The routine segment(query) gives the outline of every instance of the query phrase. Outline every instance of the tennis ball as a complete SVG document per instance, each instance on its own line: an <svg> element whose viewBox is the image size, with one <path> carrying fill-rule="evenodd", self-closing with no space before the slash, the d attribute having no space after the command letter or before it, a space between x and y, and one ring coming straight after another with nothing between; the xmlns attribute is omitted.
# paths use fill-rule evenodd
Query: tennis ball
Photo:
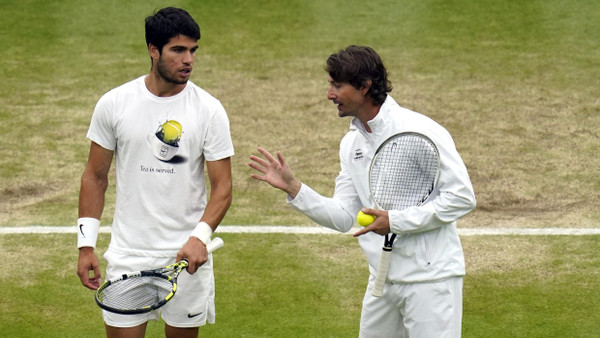
<svg viewBox="0 0 600 338"><path fill-rule="evenodd" d="M175 145L178 143L181 138L182 134L182 127L177 121L173 120L169 120L163 124L161 132L163 141L168 144Z"/></svg>
<svg viewBox="0 0 600 338"><path fill-rule="evenodd" d="M369 225L374 221L376 217L372 215L366 214L361 211L359 211L359 213L357 215L357 220L358 224L364 227L368 226Z"/></svg>

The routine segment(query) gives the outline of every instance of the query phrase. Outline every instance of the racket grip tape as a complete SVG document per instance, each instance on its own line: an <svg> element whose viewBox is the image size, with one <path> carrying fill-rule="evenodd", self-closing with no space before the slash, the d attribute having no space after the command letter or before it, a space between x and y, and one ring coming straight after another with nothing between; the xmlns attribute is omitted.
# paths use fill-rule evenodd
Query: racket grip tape
<svg viewBox="0 0 600 338"><path fill-rule="evenodd" d="M209 242L206 247L209 254L218 249L224 246L224 242L220 237L216 237L209 241Z"/></svg>
<svg viewBox="0 0 600 338"><path fill-rule="evenodd" d="M374 285L372 291L372 295L375 297L381 297L383 294L384 285L387 277L391 256L391 250L383 250L380 256L379 262L376 274Z"/></svg>
<svg viewBox="0 0 600 338"><path fill-rule="evenodd" d="M209 241L209 242L206 246L208 253L209 254L210 254L216 250L224 246L224 242L220 237L216 237ZM189 265L189 261L185 258L182 260L185 261L187 266L188 263Z"/></svg>

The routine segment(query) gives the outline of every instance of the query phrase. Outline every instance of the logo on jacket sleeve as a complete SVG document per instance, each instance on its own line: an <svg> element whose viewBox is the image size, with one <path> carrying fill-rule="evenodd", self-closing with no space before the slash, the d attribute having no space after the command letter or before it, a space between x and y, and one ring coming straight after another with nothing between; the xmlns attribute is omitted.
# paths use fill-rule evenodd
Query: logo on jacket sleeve
<svg viewBox="0 0 600 338"><path fill-rule="evenodd" d="M363 152L359 147L357 150L356 148L353 159L354 161L361 160L365 157L364 156Z"/></svg>

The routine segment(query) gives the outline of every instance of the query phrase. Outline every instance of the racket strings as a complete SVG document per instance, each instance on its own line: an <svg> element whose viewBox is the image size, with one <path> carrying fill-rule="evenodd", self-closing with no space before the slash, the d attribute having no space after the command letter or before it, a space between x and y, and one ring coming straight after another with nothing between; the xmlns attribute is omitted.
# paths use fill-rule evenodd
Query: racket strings
<svg viewBox="0 0 600 338"><path fill-rule="evenodd" d="M98 296L98 300L105 305L112 308L126 310L133 310L152 306L164 300L173 290L173 286L171 282L164 278L153 276L141 276L137 277L132 277L115 283L110 285L101 292Z"/></svg>
<svg viewBox="0 0 600 338"><path fill-rule="evenodd" d="M380 148L372 166L370 180L372 195L381 208L385 210L401 210L411 206L417 206L423 203L433 191L438 168L438 156L437 149L426 139L417 135L404 135L389 141Z"/></svg>

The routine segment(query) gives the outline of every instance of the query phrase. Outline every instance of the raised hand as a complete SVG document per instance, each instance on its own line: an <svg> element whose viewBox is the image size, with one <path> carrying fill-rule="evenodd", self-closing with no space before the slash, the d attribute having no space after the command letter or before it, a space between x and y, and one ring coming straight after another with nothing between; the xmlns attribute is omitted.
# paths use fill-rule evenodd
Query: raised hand
<svg viewBox="0 0 600 338"><path fill-rule="evenodd" d="M301 187L301 182L295 178L289 166L280 152L277 152L277 159L269 152L261 147L256 148L264 157L264 159L251 154L249 166L262 174L251 174L252 178L266 182L272 186L285 192L293 198L297 195Z"/></svg>

